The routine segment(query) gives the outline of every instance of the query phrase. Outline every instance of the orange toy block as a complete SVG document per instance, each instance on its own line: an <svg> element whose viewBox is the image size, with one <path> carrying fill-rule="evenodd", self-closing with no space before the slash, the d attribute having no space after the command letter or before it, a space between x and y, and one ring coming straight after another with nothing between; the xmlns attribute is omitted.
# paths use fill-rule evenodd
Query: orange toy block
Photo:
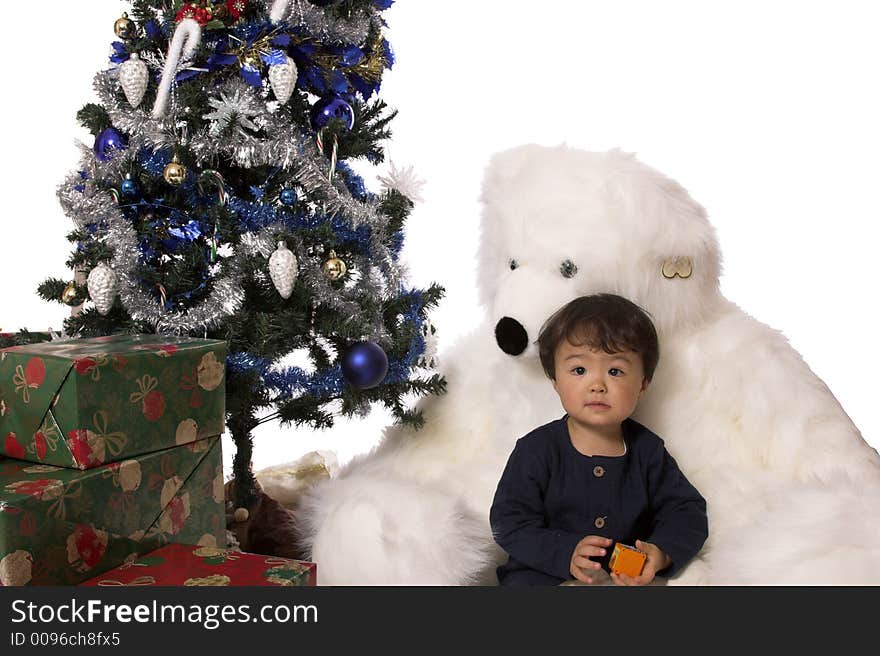
<svg viewBox="0 0 880 656"><path fill-rule="evenodd" d="M632 546L616 543L611 557L609 562L609 566L613 573L624 574L630 577L636 577L641 574L646 558L646 554Z"/></svg>

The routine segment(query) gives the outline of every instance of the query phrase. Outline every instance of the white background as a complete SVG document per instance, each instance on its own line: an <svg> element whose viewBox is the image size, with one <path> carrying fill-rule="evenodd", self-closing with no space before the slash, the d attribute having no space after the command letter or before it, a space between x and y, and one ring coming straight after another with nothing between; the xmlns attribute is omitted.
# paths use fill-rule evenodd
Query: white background
<svg viewBox="0 0 880 656"><path fill-rule="evenodd" d="M397 164L414 164L427 183L424 202L411 218L404 255L416 286L438 280L449 292L435 316L442 354L481 319L475 291L479 188L483 167L492 152L527 142L600 150L620 146L681 182L708 211L718 230L724 256L723 293L750 313L783 332L835 394L871 444L880 447L880 421L875 381L880 364L876 304L880 171L876 154L880 145L880 44L875 3L843 1L718 2L449 0L400 0L386 13L398 64L385 78L383 98L400 112L387 153ZM106 66L114 21L128 5L119 1L5 3L6 32L0 46L5 88L0 120L4 132L0 232L0 325L4 330L60 328L66 309L40 300L34 290L46 276L71 277L64 267L70 248L64 237L71 225L58 206L54 189L78 163L74 139L93 140L75 121L76 111L90 100L93 73ZM324 433L267 426L257 433L254 468L291 461L311 449L334 449L342 462L372 446L389 416L379 408L365 421L343 423ZM231 464L232 448L226 441L226 462Z"/></svg>

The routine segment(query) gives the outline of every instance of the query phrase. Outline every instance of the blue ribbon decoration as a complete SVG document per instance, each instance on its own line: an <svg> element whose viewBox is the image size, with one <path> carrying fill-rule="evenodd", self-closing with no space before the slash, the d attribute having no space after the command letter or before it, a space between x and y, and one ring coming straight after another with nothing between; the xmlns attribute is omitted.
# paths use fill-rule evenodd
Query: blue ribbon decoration
<svg viewBox="0 0 880 656"><path fill-rule="evenodd" d="M115 41L111 43L113 49L113 53L110 57L110 61L117 64L120 64L130 59L130 55L125 44L119 41Z"/></svg>

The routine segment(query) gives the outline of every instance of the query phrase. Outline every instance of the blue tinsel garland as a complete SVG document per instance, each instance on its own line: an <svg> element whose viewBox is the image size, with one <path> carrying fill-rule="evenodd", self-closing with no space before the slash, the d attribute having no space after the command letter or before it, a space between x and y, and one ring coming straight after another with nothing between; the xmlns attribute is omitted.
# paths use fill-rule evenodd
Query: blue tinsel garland
<svg viewBox="0 0 880 656"><path fill-rule="evenodd" d="M297 367L291 367L277 371L272 370L273 362L247 353L240 352L228 355L227 367L234 372L257 371L264 385L283 397L295 397L302 394L308 394L318 399L325 399L341 395L344 389L345 383L340 364L312 375ZM425 351L425 342L422 334L423 320L420 313L423 306L422 294L417 290L402 291L402 297L409 297L410 302L408 311L402 315L404 323L413 327L413 335L407 353L403 358L389 361L389 371L381 385L388 385L408 381L412 370Z"/></svg>

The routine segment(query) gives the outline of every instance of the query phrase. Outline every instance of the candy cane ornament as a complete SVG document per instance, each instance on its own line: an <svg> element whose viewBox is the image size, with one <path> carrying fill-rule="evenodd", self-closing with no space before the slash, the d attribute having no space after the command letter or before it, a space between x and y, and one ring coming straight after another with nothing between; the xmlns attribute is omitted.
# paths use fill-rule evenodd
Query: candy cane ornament
<svg viewBox="0 0 880 656"><path fill-rule="evenodd" d="M159 119L164 116L170 95L171 86L181 57L185 60L192 56L197 49L201 40L201 27L196 20L188 18L180 22L173 37L170 45L152 114L154 119Z"/></svg>
<svg viewBox="0 0 880 656"><path fill-rule="evenodd" d="M289 8L291 0L275 0L275 1L270 10L270 19L273 24L276 24L282 21L286 12Z"/></svg>

